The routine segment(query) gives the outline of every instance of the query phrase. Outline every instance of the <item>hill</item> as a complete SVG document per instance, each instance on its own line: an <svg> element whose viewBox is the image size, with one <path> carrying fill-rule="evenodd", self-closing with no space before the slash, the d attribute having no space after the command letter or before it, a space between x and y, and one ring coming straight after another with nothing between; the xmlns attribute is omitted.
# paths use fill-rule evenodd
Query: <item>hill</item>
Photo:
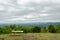
<svg viewBox="0 0 60 40"><path fill-rule="evenodd" d="M60 23L60 22L36 22L32 23L3 23L1 24L0 22L0 26L9 25L13 24L12 25L14 24L19 25L26 27L31 26L29 27L34 26L45 27L46 27L51 24L54 25L59 25Z"/></svg>

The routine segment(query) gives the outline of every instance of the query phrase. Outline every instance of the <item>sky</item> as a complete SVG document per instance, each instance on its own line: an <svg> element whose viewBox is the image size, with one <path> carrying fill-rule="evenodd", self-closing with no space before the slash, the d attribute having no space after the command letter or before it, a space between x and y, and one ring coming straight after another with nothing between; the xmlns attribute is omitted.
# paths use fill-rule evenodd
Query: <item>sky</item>
<svg viewBox="0 0 60 40"><path fill-rule="evenodd" d="M60 0L0 0L0 23L22 23L35 22L60 22Z"/></svg>

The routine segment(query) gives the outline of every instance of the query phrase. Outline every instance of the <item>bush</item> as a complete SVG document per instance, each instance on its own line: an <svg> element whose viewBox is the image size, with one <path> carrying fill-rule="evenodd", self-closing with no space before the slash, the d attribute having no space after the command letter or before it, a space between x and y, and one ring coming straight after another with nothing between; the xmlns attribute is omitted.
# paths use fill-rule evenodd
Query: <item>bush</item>
<svg viewBox="0 0 60 40"><path fill-rule="evenodd" d="M54 25L49 25L48 30L50 33L56 33L56 31Z"/></svg>
<svg viewBox="0 0 60 40"><path fill-rule="evenodd" d="M38 33L41 32L41 27L35 26L36 27L32 28L32 32L34 33Z"/></svg>

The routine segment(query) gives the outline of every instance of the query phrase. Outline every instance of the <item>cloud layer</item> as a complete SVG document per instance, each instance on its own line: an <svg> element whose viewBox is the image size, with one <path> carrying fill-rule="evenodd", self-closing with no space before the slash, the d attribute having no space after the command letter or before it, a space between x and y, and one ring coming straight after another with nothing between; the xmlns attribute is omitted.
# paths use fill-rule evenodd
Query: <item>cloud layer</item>
<svg viewBox="0 0 60 40"><path fill-rule="evenodd" d="M16 23L21 22L21 23L24 22L60 22L60 1L58 0L0 0L0 23L14 23L18 22Z"/></svg>

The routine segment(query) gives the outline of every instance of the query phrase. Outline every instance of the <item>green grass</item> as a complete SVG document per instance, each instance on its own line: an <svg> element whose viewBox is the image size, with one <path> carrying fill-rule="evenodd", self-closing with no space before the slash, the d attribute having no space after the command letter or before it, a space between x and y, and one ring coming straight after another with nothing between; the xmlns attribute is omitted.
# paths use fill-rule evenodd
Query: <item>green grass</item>
<svg viewBox="0 0 60 40"><path fill-rule="evenodd" d="M0 38L4 38L6 40L60 40L60 34L58 33L26 33L28 34L22 33L24 34L16 34L12 36L12 34L2 34L1 33Z"/></svg>

